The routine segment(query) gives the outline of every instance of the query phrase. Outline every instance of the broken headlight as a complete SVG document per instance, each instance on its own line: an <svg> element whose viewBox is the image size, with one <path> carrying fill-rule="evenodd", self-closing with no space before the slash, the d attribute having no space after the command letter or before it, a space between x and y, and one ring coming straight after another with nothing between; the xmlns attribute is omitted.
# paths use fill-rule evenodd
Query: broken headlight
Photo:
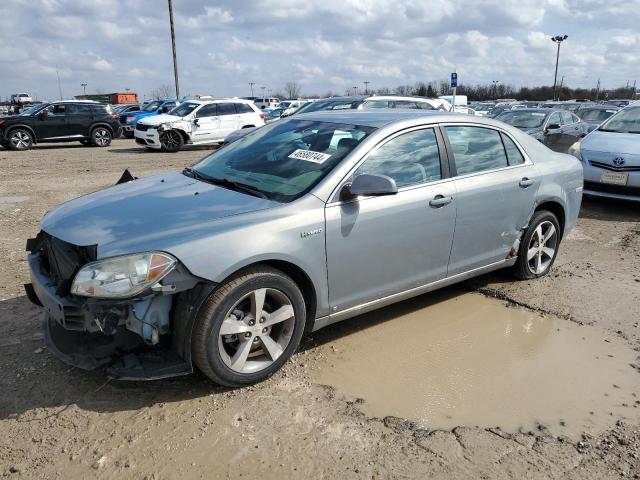
<svg viewBox="0 0 640 480"><path fill-rule="evenodd" d="M161 280L164 276L170 272L177 262L174 258L166 254L157 252L146 253L114 257L90 263L81 268L74 278L70 293L81 296L107 298L125 298L137 295Z"/></svg>

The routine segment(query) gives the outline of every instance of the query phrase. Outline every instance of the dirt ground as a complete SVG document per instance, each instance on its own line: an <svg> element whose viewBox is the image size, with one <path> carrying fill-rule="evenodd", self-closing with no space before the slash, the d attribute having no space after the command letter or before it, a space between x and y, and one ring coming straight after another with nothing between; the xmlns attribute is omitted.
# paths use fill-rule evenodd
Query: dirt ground
<svg viewBox="0 0 640 480"><path fill-rule="evenodd" d="M518 479L529 478L578 479L640 478L640 204L585 199L578 224L563 244L552 274L536 281L514 282L506 271L497 273L327 328L306 339L299 353L273 379L248 389L230 390L213 385L201 374L161 381L132 383L108 381L103 375L67 367L45 349L41 331L41 312L26 299L21 285L29 280L24 248L25 240L36 235L41 215L60 202L114 184L127 166L137 176L187 166L208 153L208 148L191 149L177 154L149 153L129 140L118 140L105 150L77 145L40 145L30 152L10 152L0 149L0 306L0 475L9 478L279 478L474 478ZM600 430L573 437L560 434L542 421L535 428L484 424L484 420L461 422L459 426L439 428L437 424L396 415L393 405L368 408L370 401L322 380L329 369L366 368L366 361L350 360L343 350L361 348L377 330L392 342L401 342L404 335L416 335L399 317L421 315L429 323L429 313L467 295L493 302L543 318L554 318L555 326L578 337L599 335L612 351L606 357L629 382L609 388L626 388L624 410L613 410ZM429 371L430 365L416 362L380 370L375 388L368 382L365 391L391 391L396 402L416 397L410 383L401 391L384 376L408 373L407 378L420 378L419 371ZM597 372L587 363L573 366L573 381L588 381ZM551 378L576 359L570 350L547 373ZM512 377L529 378L529 372L517 370L507 355L503 365ZM509 382L511 402L518 403L520 390ZM499 368L491 380L504 389L508 376L501 382ZM522 409L522 426L529 421L527 408ZM553 393L543 389L535 394L543 398ZM474 321L487 320L480 309ZM377 351L361 349L373 359ZM437 338L448 337L445 325ZM430 335L422 343L429 347Z"/></svg>

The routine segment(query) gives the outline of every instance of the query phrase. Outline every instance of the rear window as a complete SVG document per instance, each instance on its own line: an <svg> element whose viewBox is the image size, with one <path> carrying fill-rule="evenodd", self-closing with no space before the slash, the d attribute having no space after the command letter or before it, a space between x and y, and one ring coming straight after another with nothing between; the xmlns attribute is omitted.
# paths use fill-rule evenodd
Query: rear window
<svg viewBox="0 0 640 480"><path fill-rule="evenodd" d="M454 127L445 127L453 152L458 175L465 175L504 167L508 166L508 162L504 147L499 132L488 128L464 126Z"/></svg>

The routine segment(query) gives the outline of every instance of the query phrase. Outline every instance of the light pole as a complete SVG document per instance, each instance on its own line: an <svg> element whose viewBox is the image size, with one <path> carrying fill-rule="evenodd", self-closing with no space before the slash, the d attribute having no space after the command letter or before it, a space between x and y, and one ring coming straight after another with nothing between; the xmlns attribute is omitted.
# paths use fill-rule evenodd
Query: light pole
<svg viewBox="0 0 640 480"><path fill-rule="evenodd" d="M249 82L250 87L251 91L251 95L252 97L254 96L254 92L253 87L255 84L255 82Z"/></svg>
<svg viewBox="0 0 640 480"><path fill-rule="evenodd" d="M497 86L499 82L498 80L494 80L492 81L493 85L494 95L494 100L497 99Z"/></svg>
<svg viewBox="0 0 640 480"><path fill-rule="evenodd" d="M556 101L556 93L557 79L559 59L560 46L562 42L568 38L568 35L558 35L550 39L557 44L557 51L555 71L554 79L553 96L553 100Z"/></svg>
<svg viewBox="0 0 640 480"><path fill-rule="evenodd" d="M354 95L356 95L357 97L358 88L359 87L355 86L353 87Z"/></svg>
<svg viewBox="0 0 640 480"><path fill-rule="evenodd" d="M83 88L83 95L87 96L86 95L86 89L87 83L81 83L81 85Z"/></svg>
<svg viewBox="0 0 640 480"><path fill-rule="evenodd" d="M265 98L265 92L266 86L261 86L262 94L263 99L262 100L264 104Z"/></svg>
<svg viewBox="0 0 640 480"><path fill-rule="evenodd" d="M368 86L370 83L370 81L365 81L363 82L365 86L365 95L368 95Z"/></svg>
<svg viewBox="0 0 640 480"><path fill-rule="evenodd" d="M168 0L169 15L172 45L172 50L174 70L174 74L176 95L176 99L180 99L179 87L177 62L176 55L176 49L175 36L173 15L172 0Z"/></svg>

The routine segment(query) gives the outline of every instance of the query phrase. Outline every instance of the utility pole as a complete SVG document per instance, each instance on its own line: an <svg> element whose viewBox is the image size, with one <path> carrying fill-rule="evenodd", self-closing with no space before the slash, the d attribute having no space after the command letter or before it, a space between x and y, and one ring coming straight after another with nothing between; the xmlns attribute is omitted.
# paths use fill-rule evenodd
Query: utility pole
<svg viewBox="0 0 640 480"><path fill-rule="evenodd" d="M559 59L560 46L562 42L568 38L568 35L558 35L550 39L557 44L557 51L555 71L554 81L553 96L553 100L556 101L556 94L557 78Z"/></svg>
<svg viewBox="0 0 640 480"><path fill-rule="evenodd" d="M169 15L172 45L173 64L174 68L174 74L176 95L176 99L180 99L179 87L178 72L177 62L176 55L176 49L175 36L173 15L172 0L168 0Z"/></svg>
<svg viewBox="0 0 640 480"><path fill-rule="evenodd" d="M87 83L81 83L81 85L83 88L83 95L86 96L86 89Z"/></svg>
<svg viewBox="0 0 640 480"><path fill-rule="evenodd" d="M254 95L254 92L253 87L255 84L255 82L249 82L250 87L251 91L251 97L255 96Z"/></svg>
<svg viewBox="0 0 640 480"><path fill-rule="evenodd" d="M636 92L636 80L634 80L631 95L632 100L635 96Z"/></svg>
<svg viewBox="0 0 640 480"><path fill-rule="evenodd" d="M368 86L370 83L370 81L365 81L363 82L365 86L365 95L368 95Z"/></svg>
<svg viewBox="0 0 640 480"><path fill-rule="evenodd" d="M60 100L63 100L63 96L62 93L60 80L58 66L56 65L57 82L58 84Z"/></svg>

